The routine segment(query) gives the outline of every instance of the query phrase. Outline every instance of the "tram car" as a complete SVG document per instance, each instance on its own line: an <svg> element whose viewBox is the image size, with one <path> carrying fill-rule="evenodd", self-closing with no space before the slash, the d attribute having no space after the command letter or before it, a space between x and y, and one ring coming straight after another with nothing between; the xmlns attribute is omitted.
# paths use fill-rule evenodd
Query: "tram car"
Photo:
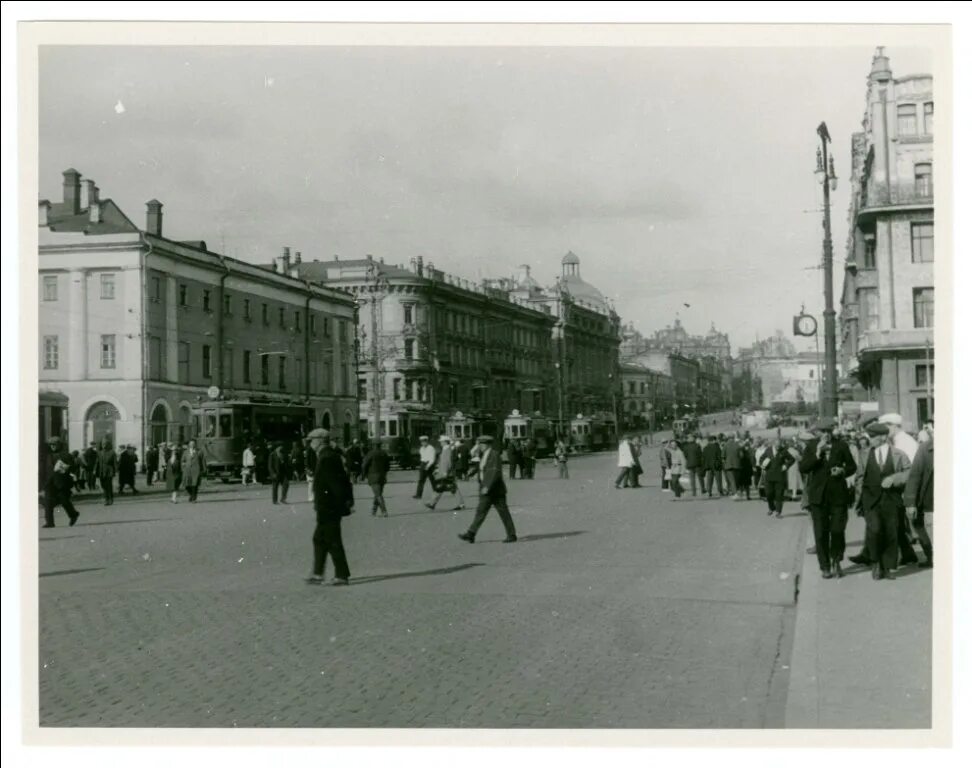
<svg viewBox="0 0 972 768"><path fill-rule="evenodd" d="M595 414L590 416L579 414L571 421L571 439L575 451L601 451L615 448L617 444L617 435L614 421L602 415Z"/></svg>
<svg viewBox="0 0 972 768"><path fill-rule="evenodd" d="M406 411L381 414L380 425L381 434L376 437L373 420L368 420L366 429L369 441L380 440L385 446L394 462L402 469L411 469L419 464L419 436L426 435L434 444L444 428L440 416L423 412L414 413ZM363 419L361 432L365 432Z"/></svg>
<svg viewBox="0 0 972 768"><path fill-rule="evenodd" d="M480 436L486 434L495 435L495 422L491 420L477 417L457 411L445 421L445 434L453 440L473 441Z"/></svg>
<svg viewBox="0 0 972 768"><path fill-rule="evenodd" d="M206 460L208 474L225 482L240 476L242 465L242 454L248 443L270 450L277 442L292 443L301 440L314 427L314 411L312 407L263 401L255 399L214 400L201 403L192 410L194 437Z"/></svg>
<svg viewBox="0 0 972 768"><path fill-rule="evenodd" d="M552 452L554 443L553 426L549 420L540 415L529 416L521 413L517 410L513 410L509 416L504 419L504 442L507 443L512 440L524 441L531 438L535 444L537 457L549 456Z"/></svg>

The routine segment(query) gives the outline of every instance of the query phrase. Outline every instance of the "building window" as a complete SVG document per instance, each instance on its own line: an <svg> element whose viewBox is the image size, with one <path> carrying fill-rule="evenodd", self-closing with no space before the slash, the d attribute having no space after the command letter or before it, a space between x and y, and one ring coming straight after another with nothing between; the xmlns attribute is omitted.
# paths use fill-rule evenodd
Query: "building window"
<svg viewBox="0 0 972 768"><path fill-rule="evenodd" d="M267 303L263 303L262 306L262 315L261 313L262 322L265 326L269 326L270 323L269 318L269 308Z"/></svg>
<svg viewBox="0 0 972 768"><path fill-rule="evenodd" d="M211 347L208 345L203 345L202 350L202 376L205 378L211 378L212 372L211 370L212 366L212 360Z"/></svg>
<svg viewBox="0 0 972 768"><path fill-rule="evenodd" d="M43 278L43 301L57 301L57 275L45 275Z"/></svg>
<svg viewBox="0 0 972 768"><path fill-rule="evenodd" d="M251 314L251 303L250 299L244 299L243 304L243 312L244 320L249 321L252 319Z"/></svg>
<svg viewBox="0 0 972 768"><path fill-rule="evenodd" d="M911 224L911 239L912 263L925 263L934 261L934 226L933 222L917 222Z"/></svg>
<svg viewBox="0 0 972 768"><path fill-rule="evenodd" d="M456 405L459 399L458 390L458 384L452 381L449 385L449 401L451 405Z"/></svg>
<svg viewBox="0 0 972 768"><path fill-rule="evenodd" d="M393 387L393 400L398 401L402 399L401 394L402 396L401 388L402 380L399 378L394 378L392 383Z"/></svg>
<svg viewBox="0 0 972 768"><path fill-rule="evenodd" d="M897 132L899 136L912 136L918 134L917 119L917 109L915 104L904 104L897 107Z"/></svg>
<svg viewBox="0 0 972 768"><path fill-rule="evenodd" d="M242 363L243 367L242 371L243 383L247 384L251 383L251 376L250 372L251 368L251 351L247 350L243 350L243 359Z"/></svg>
<svg viewBox="0 0 972 768"><path fill-rule="evenodd" d="M864 243L864 260L863 269L876 269L876 238L873 234L865 236Z"/></svg>
<svg viewBox="0 0 972 768"><path fill-rule="evenodd" d="M58 335L44 336L44 368L48 370L56 370L58 367Z"/></svg>
<svg viewBox="0 0 972 768"><path fill-rule="evenodd" d="M915 386L923 388L929 386L929 384L934 387L934 364L920 364L915 366Z"/></svg>
<svg viewBox="0 0 972 768"><path fill-rule="evenodd" d="M863 331L878 329L880 321L878 299L878 291L874 288L865 288L858 291L859 312L860 326Z"/></svg>
<svg viewBox="0 0 972 768"><path fill-rule="evenodd" d="M310 313L309 318L310 329L311 335L316 336L317 330L316 315Z"/></svg>
<svg viewBox="0 0 972 768"><path fill-rule="evenodd" d="M918 422L923 426L928 423L930 419L934 418L934 398L921 397L917 399Z"/></svg>
<svg viewBox="0 0 972 768"><path fill-rule="evenodd" d="M184 307L188 306L188 286L185 284L179 284L179 306Z"/></svg>
<svg viewBox="0 0 972 768"><path fill-rule="evenodd" d="M413 339L407 339L404 341L405 359L408 360L414 360L414 347L415 343Z"/></svg>
<svg viewBox="0 0 972 768"><path fill-rule="evenodd" d="M114 369L116 366L116 338L114 334L101 336L101 369Z"/></svg>
<svg viewBox="0 0 972 768"><path fill-rule="evenodd" d="M368 396L367 389L367 379L363 377L358 379L358 395L359 400L367 400Z"/></svg>
<svg viewBox="0 0 972 768"><path fill-rule="evenodd" d="M330 326L329 319L326 315L323 319L323 335L327 337L330 335Z"/></svg>
<svg viewBox="0 0 972 768"><path fill-rule="evenodd" d="M270 370L269 356L264 352L261 356L261 384L265 386L269 386Z"/></svg>
<svg viewBox="0 0 972 768"><path fill-rule="evenodd" d="M109 300L115 298L115 275L111 273L100 274L101 299Z"/></svg>
<svg viewBox="0 0 972 768"><path fill-rule="evenodd" d="M934 132L934 106L932 102L928 102L923 105L924 123L924 135L932 135Z"/></svg>
<svg viewBox="0 0 972 768"><path fill-rule="evenodd" d="M203 289L203 310L207 312L211 312L211 290L207 289Z"/></svg>
<svg viewBox="0 0 972 768"><path fill-rule="evenodd" d="M915 165L915 194L920 197L931 197L933 188L932 167L932 163L919 163Z"/></svg>
<svg viewBox="0 0 972 768"><path fill-rule="evenodd" d="M221 386L232 387L234 382L233 379L233 348L223 348L222 353L221 370L219 376L219 383Z"/></svg>
<svg viewBox="0 0 972 768"><path fill-rule="evenodd" d="M281 329L286 328L285 308L281 307L278 310L278 322Z"/></svg>
<svg viewBox="0 0 972 768"><path fill-rule="evenodd" d="M294 315L295 331L300 333L301 329L301 317L299 311L295 311Z"/></svg>
<svg viewBox="0 0 972 768"><path fill-rule="evenodd" d="M404 324L413 324L413 304L403 304L404 320Z"/></svg>
<svg viewBox="0 0 972 768"><path fill-rule="evenodd" d="M282 390L286 389L286 357L281 355L278 359L278 388Z"/></svg>
<svg viewBox="0 0 972 768"><path fill-rule="evenodd" d="M154 302L159 302L161 299L161 279L157 276L152 276L150 279L150 300Z"/></svg>
<svg viewBox="0 0 972 768"><path fill-rule="evenodd" d="M182 384L188 384L190 375L190 346L188 342L179 342L178 347L178 381Z"/></svg>
<svg viewBox="0 0 972 768"><path fill-rule="evenodd" d="M148 378L151 380L160 380L162 376L163 365L162 360L162 341L160 337L154 336L149 336L149 369Z"/></svg>
<svg viewBox="0 0 972 768"><path fill-rule="evenodd" d="M934 328L934 288L915 288L913 292L914 316L914 324L915 328Z"/></svg>
<svg viewBox="0 0 972 768"><path fill-rule="evenodd" d="M232 314L232 297L227 294L223 294L223 313L228 316Z"/></svg>

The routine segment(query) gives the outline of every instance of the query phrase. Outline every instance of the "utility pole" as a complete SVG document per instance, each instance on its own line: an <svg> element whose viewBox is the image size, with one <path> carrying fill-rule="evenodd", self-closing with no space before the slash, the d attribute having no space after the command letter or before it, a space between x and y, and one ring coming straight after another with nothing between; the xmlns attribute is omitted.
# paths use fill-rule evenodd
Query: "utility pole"
<svg viewBox="0 0 972 768"><path fill-rule="evenodd" d="M821 411L824 416L837 417L837 376L836 353L836 332L833 287L833 250L831 230L830 191L836 189L837 178L834 172L833 157L828 155L828 145L831 141L826 124L823 122L816 128L821 140L821 152L818 156L817 176L822 181L824 201L824 230L823 253L825 306L824 313L825 357L825 372L824 393Z"/></svg>
<svg viewBox="0 0 972 768"><path fill-rule="evenodd" d="M381 326L379 314L380 310L379 301L384 297L380 291L381 285L381 276L378 267L372 263L370 267L373 279L370 300L371 347L370 354L373 372L372 379L372 393L371 404L374 439L376 443L380 443L382 438L381 429L381 398L383 382L382 377L382 351L379 345L380 328Z"/></svg>

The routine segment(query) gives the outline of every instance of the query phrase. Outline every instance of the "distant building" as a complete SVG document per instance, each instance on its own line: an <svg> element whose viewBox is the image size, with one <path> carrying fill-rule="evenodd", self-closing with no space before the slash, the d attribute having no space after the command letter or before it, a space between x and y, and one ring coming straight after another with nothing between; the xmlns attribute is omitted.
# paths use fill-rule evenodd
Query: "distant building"
<svg viewBox="0 0 972 768"><path fill-rule="evenodd" d="M673 380L668 375L644 366L627 363L619 365L622 382L622 429L637 429L642 428L661 429L670 422L673 402Z"/></svg>
<svg viewBox="0 0 972 768"><path fill-rule="evenodd" d="M39 200L39 383L42 391L66 397L68 412L67 436L73 450L108 437L114 444L135 444L143 454L146 445L192 438L198 430L191 409L217 389L216 397L250 398L313 408L315 424L329 426L349 435L358 418L354 378L354 300L346 294L306 283L210 251L204 242L182 242L163 237L163 205L155 199L148 203L144 227L139 227L110 199L102 199L95 183L71 168L63 173L63 201Z"/></svg>
<svg viewBox="0 0 972 768"><path fill-rule="evenodd" d="M625 365L640 366L662 374L670 380L670 403L666 408L661 403L656 411L659 415L663 414L666 419L677 418L688 413L699 412L700 361L672 352L661 350L648 350L625 360Z"/></svg>
<svg viewBox="0 0 972 768"><path fill-rule="evenodd" d="M850 380L845 381L844 397L879 402L881 411L901 412L908 427L917 428L934 414L934 195L933 168L934 102L932 77L923 73L894 79L888 57L878 47L868 79L867 105L862 130L852 138L852 188L849 218L850 224L840 314L840 356Z"/></svg>
<svg viewBox="0 0 972 768"><path fill-rule="evenodd" d="M752 346L740 348L733 362L733 376L735 385L739 387L737 403L769 407L774 403L819 403L820 393L820 378L824 363L824 353L808 352L797 352L791 340L778 330L775 335L767 339L755 341Z"/></svg>

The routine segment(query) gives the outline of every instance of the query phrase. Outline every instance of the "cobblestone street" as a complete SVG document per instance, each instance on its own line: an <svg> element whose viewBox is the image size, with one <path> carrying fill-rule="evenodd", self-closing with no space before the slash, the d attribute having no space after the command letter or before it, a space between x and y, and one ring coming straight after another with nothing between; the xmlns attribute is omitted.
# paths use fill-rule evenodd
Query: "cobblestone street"
<svg viewBox="0 0 972 768"><path fill-rule="evenodd" d="M413 476L395 473L389 495L391 518L371 517L369 491L359 484L357 512L344 525L353 581L349 588L310 587L301 583L310 566L313 513L308 502L273 507L267 490L214 485L193 505L144 496L104 508L96 500L80 505L80 524L42 532L40 547L40 720L44 726L355 727L601 728L626 727L779 727L782 723L788 648L794 613L794 572L803 540L805 518L768 519L762 504L716 500L672 502L649 474L649 488L615 491L613 455L574 459L571 480L558 481L550 464L539 466L537 480L510 480L510 500L521 541L505 546L499 521L491 516L473 546L457 540L473 511L430 512L412 498ZM290 499L306 499L306 488L296 486Z"/></svg>

